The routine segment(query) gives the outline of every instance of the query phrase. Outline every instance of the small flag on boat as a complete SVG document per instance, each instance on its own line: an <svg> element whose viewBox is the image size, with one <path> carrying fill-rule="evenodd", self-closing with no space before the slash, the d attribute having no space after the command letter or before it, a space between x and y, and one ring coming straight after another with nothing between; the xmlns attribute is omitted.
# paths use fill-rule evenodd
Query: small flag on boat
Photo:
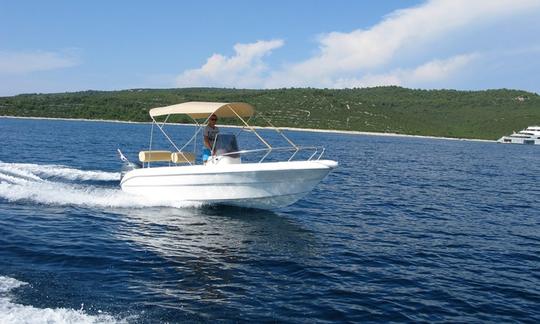
<svg viewBox="0 0 540 324"><path fill-rule="evenodd" d="M123 154L120 150L121 149L117 149L118 152L121 160L125 162L129 162L128 160Z"/></svg>

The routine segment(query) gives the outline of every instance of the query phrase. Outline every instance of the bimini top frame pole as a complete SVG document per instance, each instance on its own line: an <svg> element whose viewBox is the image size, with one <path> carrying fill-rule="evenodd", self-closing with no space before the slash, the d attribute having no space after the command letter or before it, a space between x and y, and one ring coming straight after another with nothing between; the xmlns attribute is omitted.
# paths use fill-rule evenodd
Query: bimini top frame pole
<svg viewBox="0 0 540 324"><path fill-rule="evenodd" d="M177 146L168 135L164 130L163 128L169 116L167 116L167 119L160 125L152 116L153 121L163 134L166 138L174 147L177 151L181 151L180 150Z"/></svg>
<svg viewBox="0 0 540 324"><path fill-rule="evenodd" d="M247 123L230 105L229 108L244 124L247 127L255 134L262 143L266 145L269 150L273 149L272 148L272 146L259 135L254 128Z"/></svg>

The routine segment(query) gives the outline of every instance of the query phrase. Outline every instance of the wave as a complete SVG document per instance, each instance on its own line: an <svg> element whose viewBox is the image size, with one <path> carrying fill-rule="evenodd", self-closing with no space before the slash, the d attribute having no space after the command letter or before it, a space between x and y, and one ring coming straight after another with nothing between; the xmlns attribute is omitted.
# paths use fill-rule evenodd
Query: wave
<svg viewBox="0 0 540 324"><path fill-rule="evenodd" d="M83 182L89 180L118 180L119 174L101 171L88 171L75 169L59 165L46 165L11 163L0 162L0 198L13 202L31 202L48 205L96 207L124 208L167 207L181 208L190 207L198 207L202 204L177 201L158 200L132 195L124 192L119 188L105 188ZM79 182L66 183L61 181L62 179L79 180Z"/></svg>
<svg viewBox="0 0 540 324"><path fill-rule="evenodd" d="M93 170L84 170L74 169L66 166L53 164L51 165L31 164L23 163L10 163L0 162L0 173L9 173L32 178L35 180L53 178L72 180L78 180L87 181L91 180L98 181L108 181L119 180L121 174L117 172L109 172Z"/></svg>
<svg viewBox="0 0 540 324"><path fill-rule="evenodd" d="M0 323L127 323L127 319L116 319L112 316L106 314L94 315L90 315L85 313L82 308L80 310L61 308L37 308L32 306L17 304L12 301L9 292L17 288L27 285L27 283L5 276L0 276Z"/></svg>

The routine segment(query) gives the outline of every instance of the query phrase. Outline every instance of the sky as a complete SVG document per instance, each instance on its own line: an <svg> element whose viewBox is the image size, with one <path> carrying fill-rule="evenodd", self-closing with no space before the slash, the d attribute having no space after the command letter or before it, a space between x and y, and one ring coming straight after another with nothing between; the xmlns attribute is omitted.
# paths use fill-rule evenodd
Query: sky
<svg viewBox="0 0 540 324"><path fill-rule="evenodd" d="M295 87L346 88L394 85L410 88L476 90L500 88L520 89L540 93L540 0L369 0L221 1L139 1L135 0L51 1L0 0L0 97L26 93L40 93L143 88L213 87L266 89Z"/></svg>

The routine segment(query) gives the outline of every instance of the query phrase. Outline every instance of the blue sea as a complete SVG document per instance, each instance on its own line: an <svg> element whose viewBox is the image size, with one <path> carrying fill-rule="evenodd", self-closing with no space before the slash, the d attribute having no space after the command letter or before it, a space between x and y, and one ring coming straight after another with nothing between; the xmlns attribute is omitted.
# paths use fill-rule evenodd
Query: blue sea
<svg viewBox="0 0 540 324"><path fill-rule="evenodd" d="M296 322L300 323L347 322L540 322L540 147L469 141L288 131L288 135L301 145L325 145L327 158L339 161L339 167L320 183L311 194L290 207L269 211L150 201L123 193L119 187L120 163L115 150L120 147L129 158L135 159L138 151L148 147L150 124L0 118L0 323ZM180 139L190 135L194 128L175 125L168 130Z"/></svg>

